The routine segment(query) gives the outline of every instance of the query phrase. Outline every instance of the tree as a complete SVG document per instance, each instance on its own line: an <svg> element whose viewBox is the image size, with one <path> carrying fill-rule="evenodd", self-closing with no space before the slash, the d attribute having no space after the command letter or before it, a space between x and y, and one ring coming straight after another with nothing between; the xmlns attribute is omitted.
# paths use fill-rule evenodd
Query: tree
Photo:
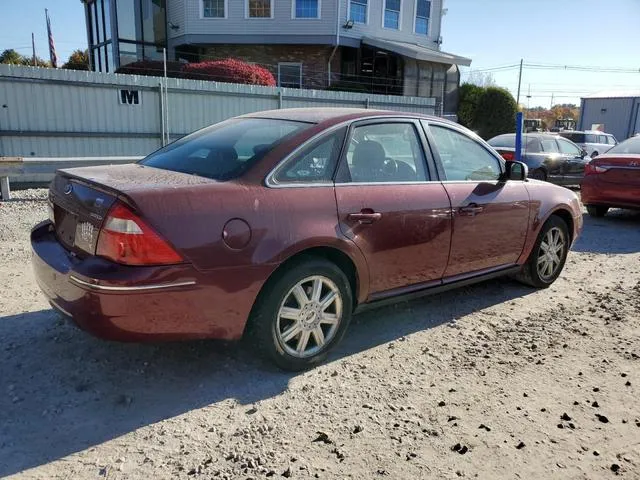
<svg viewBox="0 0 640 480"><path fill-rule="evenodd" d="M479 100L476 112L474 125L480 136L486 140L501 134L515 131L515 118L517 107L515 100L509 91L503 88L495 87L487 87Z"/></svg>
<svg viewBox="0 0 640 480"><path fill-rule="evenodd" d="M22 56L18 52L13 49L5 49L0 55L0 63L7 64L22 65L24 60Z"/></svg>
<svg viewBox="0 0 640 480"><path fill-rule="evenodd" d="M470 71L465 83L476 85L480 87L485 87L496 86L495 79L491 73Z"/></svg>
<svg viewBox="0 0 640 480"><path fill-rule="evenodd" d="M71 53L66 63L62 65L62 69L79 70L89 70L89 59L88 50L77 49Z"/></svg>
<svg viewBox="0 0 640 480"><path fill-rule="evenodd" d="M475 129L475 125L474 125L478 103L485 90L484 88L470 83L466 83L461 86L459 90L458 121L462 125L471 129Z"/></svg>

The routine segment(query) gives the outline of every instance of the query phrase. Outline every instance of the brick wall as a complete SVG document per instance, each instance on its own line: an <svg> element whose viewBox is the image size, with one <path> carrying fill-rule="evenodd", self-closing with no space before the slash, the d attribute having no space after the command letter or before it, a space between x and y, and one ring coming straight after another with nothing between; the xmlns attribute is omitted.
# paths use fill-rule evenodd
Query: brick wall
<svg viewBox="0 0 640 480"><path fill-rule="evenodd" d="M325 89L328 85L328 63L333 47L321 45L267 45L221 44L203 48L201 60L213 59L236 58L252 63L260 64L272 72L277 82L277 63L282 62L289 62L302 63L302 88ZM333 81L337 81L337 75L340 71L340 48L332 59L331 68Z"/></svg>

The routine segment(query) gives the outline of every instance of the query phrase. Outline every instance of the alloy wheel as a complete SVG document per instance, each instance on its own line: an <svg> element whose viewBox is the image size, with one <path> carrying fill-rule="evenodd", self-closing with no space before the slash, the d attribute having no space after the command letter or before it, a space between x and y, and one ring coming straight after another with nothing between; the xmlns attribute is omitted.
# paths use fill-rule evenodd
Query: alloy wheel
<svg viewBox="0 0 640 480"><path fill-rule="evenodd" d="M325 276L315 275L300 280L285 296L277 313L276 336L278 341L287 354L299 358L306 358L317 354L331 341L338 331L342 316L342 297L340 291L334 282Z"/></svg>
<svg viewBox="0 0 640 480"><path fill-rule="evenodd" d="M566 241L565 236L561 229L557 227L553 227L547 231L540 245L538 253L537 266L538 273L541 279L545 281L551 280L557 272L561 265L564 256L566 245Z"/></svg>

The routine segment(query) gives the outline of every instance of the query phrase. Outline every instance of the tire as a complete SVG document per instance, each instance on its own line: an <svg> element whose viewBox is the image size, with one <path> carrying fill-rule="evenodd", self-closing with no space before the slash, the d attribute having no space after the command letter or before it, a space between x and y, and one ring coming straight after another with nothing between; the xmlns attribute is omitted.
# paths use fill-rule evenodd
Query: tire
<svg viewBox="0 0 640 480"><path fill-rule="evenodd" d="M605 216L609 209L610 208L606 206L592 205L586 205L587 211L590 216L598 218L601 217Z"/></svg>
<svg viewBox="0 0 640 480"><path fill-rule="evenodd" d="M528 176L528 178L545 181L547 180L547 176L544 170L537 168L539 169L536 169L532 170Z"/></svg>
<svg viewBox="0 0 640 480"><path fill-rule="evenodd" d="M595 151L590 155L590 159L591 157L592 159L598 156L600 154L596 151Z"/></svg>
<svg viewBox="0 0 640 480"><path fill-rule="evenodd" d="M569 248L569 231L567 225L560 217L553 215L546 221L541 230L530 254L520 273L515 277L521 282L536 288L547 288L556 280L562 271L565 263ZM561 240L561 249L555 249L555 257L547 256L548 252L551 256L549 245L553 249L553 239ZM551 261L551 271L548 266Z"/></svg>
<svg viewBox="0 0 640 480"><path fill-rule="evenodd" d="M353 305L353 296L349 280L343 271L333 263L323 259L314 257L305 257L268 281L253 308L247 331L249 341L262 355L284 370L299 371L310 368L322 362L333 347L338 344L343 337L351 320ZM328 304L323 310L322 299ZM319 284L320 290L313 299ZM329 304L329 294L334 296Z"/></svg>

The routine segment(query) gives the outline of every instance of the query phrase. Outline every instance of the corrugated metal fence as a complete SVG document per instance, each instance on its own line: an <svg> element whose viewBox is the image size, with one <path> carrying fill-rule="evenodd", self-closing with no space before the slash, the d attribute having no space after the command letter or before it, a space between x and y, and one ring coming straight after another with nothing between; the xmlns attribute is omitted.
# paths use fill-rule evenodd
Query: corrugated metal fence
<svg viewBox="0 0 640 480"><path fill-rule="evenodd" d="M407 97L363 94L359 93L277 88L192 80L48 69L7 65L0 65L0 157L101 157L145 155L162 146L164 125L168 125L169 138L173 140L200 128L240 114L269 109L318 106L331 107L365 107L434 114L435 98ZM165 80L167 95L160 95Z"/></svg>

